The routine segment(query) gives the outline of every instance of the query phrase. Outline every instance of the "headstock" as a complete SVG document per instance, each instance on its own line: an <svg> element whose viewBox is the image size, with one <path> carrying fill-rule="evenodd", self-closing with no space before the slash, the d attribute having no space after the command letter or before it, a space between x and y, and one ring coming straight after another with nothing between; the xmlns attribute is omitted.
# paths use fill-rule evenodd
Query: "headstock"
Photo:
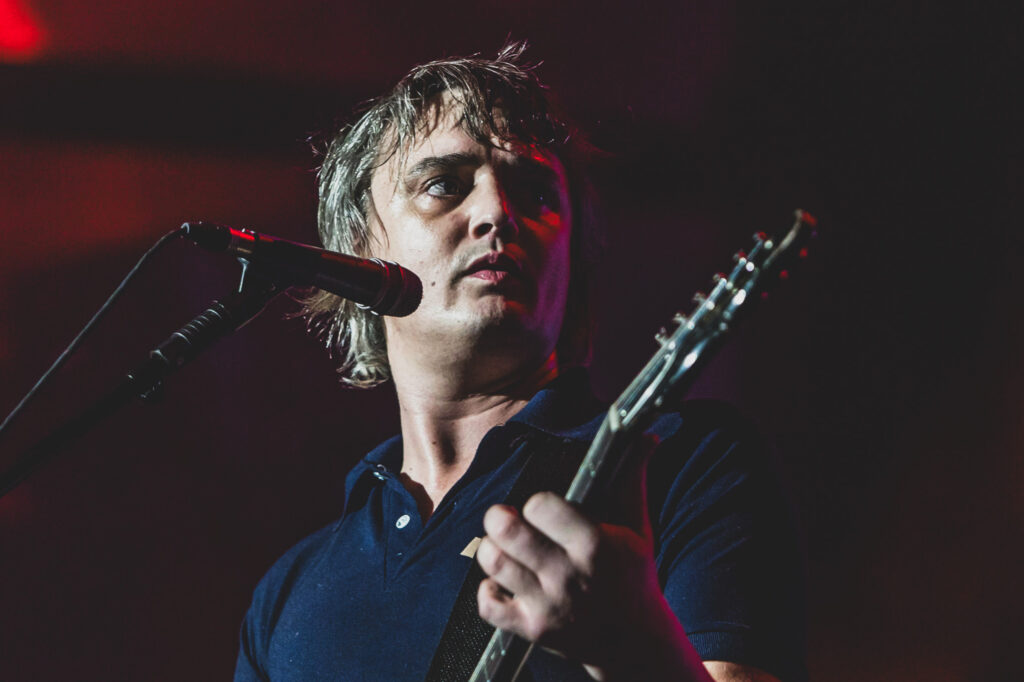
<svg viewBox="0 0 1024 682"><path fill-rule="evenodd" d="M672 319L673 331L662 329L655 337L660 347L647 366L612 406L620 421L620 426L629 429L639 417L682 395L689 386L694 368L706 361L717 347L721 337L731 329L739 318L749 312L758 300L765 297L780 283L788 279L794 266L807 255L807 244L814 235L817 224L816 218L804 211L796 210L794 223L782 239L778 241L760 232L754 236L754 243L749 252L738 251L734 256L735 264L730 274L715 274L709 294L699 293L694 296L695 308L687 315L678 312Z"/></svg>

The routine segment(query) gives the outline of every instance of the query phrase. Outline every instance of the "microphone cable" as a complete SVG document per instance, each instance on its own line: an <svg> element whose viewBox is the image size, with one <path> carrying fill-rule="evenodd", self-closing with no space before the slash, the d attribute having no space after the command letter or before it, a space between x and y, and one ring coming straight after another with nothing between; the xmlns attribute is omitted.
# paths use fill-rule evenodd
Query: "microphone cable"
<svg viewBox="0 0 1024 682"><path fill-rule="evenodd" d="M149 248L132 268L103 304L70 343L49 368L0 424L0 442L16 417L30 402L56 371L61 368L110 309L123 292L126 287L146 262L174 238L182 236L185 228L181 227L169 232L161 237L154 245Z"/></svg>

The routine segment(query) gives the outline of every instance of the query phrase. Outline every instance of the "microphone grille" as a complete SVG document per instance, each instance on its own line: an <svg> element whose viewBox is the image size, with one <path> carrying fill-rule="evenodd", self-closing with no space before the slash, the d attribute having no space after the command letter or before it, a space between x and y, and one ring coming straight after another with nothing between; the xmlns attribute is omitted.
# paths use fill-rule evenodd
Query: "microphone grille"
<svg viewBox="0 0 1024 682"><path fill-rule="evenodd" d="M184 223L181 227L182 235L204 248L213 251L226 251L230 244L231 236L230 227L210 222L197 221Z"/></svg>
<svg viewBox="0 0 1024 682"><path fill-rule="evenodd" d="M422 298L422 283L419 277L410 270L391 262L379 261L385 268L386 292L379 303L371 308L379 314L401 317L409 315L418 308Z"/></svg>

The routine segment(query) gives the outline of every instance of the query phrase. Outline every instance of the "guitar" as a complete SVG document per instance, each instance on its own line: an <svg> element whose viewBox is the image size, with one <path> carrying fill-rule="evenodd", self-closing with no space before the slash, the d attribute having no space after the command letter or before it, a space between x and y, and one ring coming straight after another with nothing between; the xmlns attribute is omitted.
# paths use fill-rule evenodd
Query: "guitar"
<svg viewBox="0 0 1024 682"><path fill-rule="evenodd" d="M700 369L721 345L724 338L747 313L780 282L786 280L793 265L807 255L806 245L814 233L818 221L810 214L797 209L794 224L780 242L758 233L748 254L740 251L734 256L735 266L729 275L716 274L710 294L695 295L696 308L687 316L677 313L672 321L676 328L670 333L663 328L655 337L660 347L641 372L612 404L565 496L566 501L579 505L585 505L593 493L615 476L624 448L634 435L642 432L652 421L658 410L679 400L691 386ZM468 682L514 682L532 651L533 644L501 628L495 630Z"/></svg>

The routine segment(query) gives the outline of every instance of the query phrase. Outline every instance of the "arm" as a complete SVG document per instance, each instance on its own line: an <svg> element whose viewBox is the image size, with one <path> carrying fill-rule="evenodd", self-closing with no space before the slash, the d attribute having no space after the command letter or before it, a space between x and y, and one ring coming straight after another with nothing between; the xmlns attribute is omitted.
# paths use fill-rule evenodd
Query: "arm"
<svg viewBox="0 0 1024 682"><path fill-rule="evenodd" d="M649 539L622 526L598 525L553 493L538 493L527 502L521 518L511 507L493 506L485 516L484 527L488 534L477 551L478 561L490 577L482 582L478 598L482 618L585 664L592 678L609 682L619 679L680 680L680 672L686 671L685 679L703 682L711 680L659 590Z"/></svg>
<svg viewBox="0 0 1024 682"><path fill-rule="evenodd" d="M487 512L484 526L488 534L476 554L489 578L482 583L478 597L482 617L498 627L502 627L582 662L594 680L690 680L704 682L778 682L776 678L752 667L724 662L702 663L660 591L649 536L639 534L627 527L594 523L553 493L541 493L528 500L521 517L509 507L497 506Z"/></svg>
<svg viewBox="0 0 1024 682"><path fill-rule="evenodd" d="M657 679L736 680L802 680L802 570L788 509L756 434L731 411L716 405L689 405L682 420L664 431L669 437L650 458L648 474L643 473L643 460L621 481L615 521L626 525L596 524L555 495L543 494L529 500L521 517L506 507L494 507L485 518L486 539L477 556L491 579L483 583L478 597L483 618L584 663L595 679ZM698 667L700 657L715 661ZM650 489L649 507L643 498Z"/></svg>

